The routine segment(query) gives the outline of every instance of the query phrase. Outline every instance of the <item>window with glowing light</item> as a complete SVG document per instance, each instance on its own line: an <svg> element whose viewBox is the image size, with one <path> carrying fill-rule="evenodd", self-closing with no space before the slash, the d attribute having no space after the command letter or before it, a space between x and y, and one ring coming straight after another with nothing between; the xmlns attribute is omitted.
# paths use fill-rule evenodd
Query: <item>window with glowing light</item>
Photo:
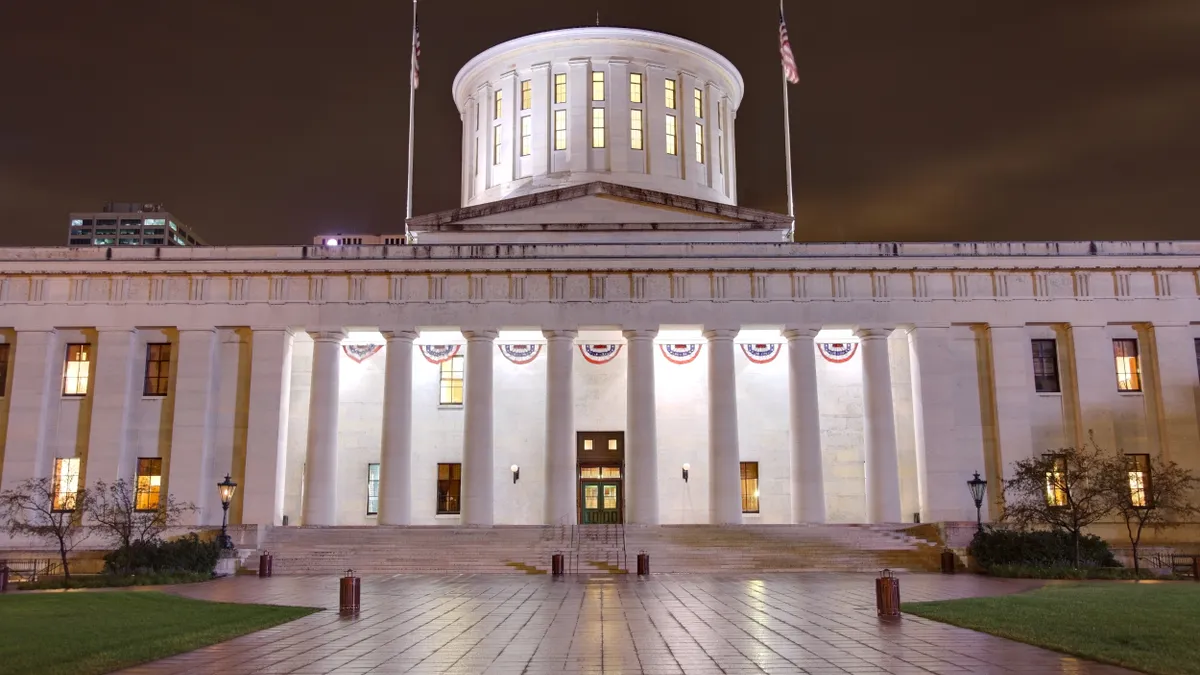
<svg viewBox="0 0 1200 675"><path fill-rule="evenodd" d="M367 515L377 515L379 506L380 467L380 463L368 463L367 488Z"/></svg>
<svg viewBox="0 0 1200 675"><path fill-rule="evenodd" d="M740 473L742 508L742 513L759 513L759 489L758 462L740 462Z"/></svg>
<svg viewBox="0 0 1200 675"><path fill-rule="evenodd" d="M1141 392L1140 361L1138 353L1137 339L1114 339L1113 347L1116 369L1118 391L1131 392Z"/></svg>
<svg viewBox="0 0 1200 675"><path fill-rule="evenodd" d="M461 509L461 479L462 467L461 463L438 463L437 495L437 514L459 514Z"/></svg>
<svg viewBox="0 0 1200 675"><path fill-rule="evenodd" d="M695 149L696 161L703 164L705 160L704 139L704 126L700 123L695 123Z"/></svg>
<svg viewBox="0 0 1200 675"><path fill-rule="evenodd" d="M665 134L666 152L670 155L677 155L678 153L676 118L674 115L666 115Z"/></svg>
<svg viewBox="0 0 1200 675"><path fill-rule="evenodd" d="M566 103L567 95L566 82L567 84L567 75L564 73L555 74L555 85L554 102L557 104L561 104Z"/></svg>
<svg viewBox="0 0 1200 675"><path fill-rule="evenodd" d="M591 75L592 87L592 101L604 101L604 71L593 71Z"/></svg>
<svg viewBox="0 0 1200 675"><path fill-rule="evenodd" d="M1067 507L1067 487L1068 473L1067 461L1065 457L1054 455L1047 455L1047 459L1051 460L1051 464L1046 474L1046 497L1047 505L1053 507Z"/></svg>
<svg viewBox="0 0 1200 675"><path fill-rule="evenodd" d="M463 401L464 375L464 356L456 355L440 364L440 396L439 401L441 405L462 405Z"/></svg>
<svg viewBox="0 0 1200 675"><path fill-rule="evenodd" d="M666 108L674 110L676 107L676 82L672 79L667 79L664 84L665 102Z"/></svg>
<svg viewBox="0 0 1200 675"><path fill-rule="evenodd" d="M631 149L638 150L643 150L643 111L639 109L632 109L630 112L630 139Z"/></svg>
<svg viewBox="0 0 1200 675"><path fill-rule="evenodd" d="M494 92L493 115L493 120L501 120L503 109L503 90L498 90Z"/></svg>
<svg viewBox="0 0 1200 675"><path fill-rule="evenodd" d="M1125 454L1131 503L1133 507L1146 508L1153 506L1150 489L1151 481L1150 456L1146 454Z"/></svg>
<svg viewBox="0 0 1200 675"><path fill-rule="evenodd" d="M565 110L554 110L554 150L565 150L567 146L567 115Z"/></svg>
<svg viewBox="0 0 1200 675"><path fill-rule="evenodd" d="M147 345L143 392L143 396L166 396L168 392L171 349L171 343L153 343Z"/></svg>
<svg viewBox="0 0 1200 675"><path fill-rule="evenodd" d="M529 110L532 106L532 97L531 80L526 80L521 82L521 110Z"/></svg>
<svg viewBox="0 0 1200 675"><path fill-rule="evenodd" d="M502 143L502 134L499 125L493 128L493 165L499 165L501 161Z"/></svg>
<svg viewBox="0 0 1200 675"><path fill-rule="evenodd" d="M90 357L90 344L68 344L63 379L63 396L84 396L88 393L89 383Z"/></svg>
<svg viewBox="0 0 1200 675"><path fill-rule="evenodd" d="M642 75L639 73L630 73L630 103L642 103Z"/></svg>
<svg viewBox="0 0 1200 675"><path fill-rule="evenodd" d="M141 511L151 511L159 508L162 470L162 458L138 458L137 463L137 471L135 485L135 509Z"/></svg>
<svg viewBox="0 0 1200 675"><path fill-rule="evenodd" d="M694 114L696 118L704 118L703 107L703 91L698 88L694 88Z"/></svg>
<svg viewBox="0 0 1200 675"><path fill-rule="evenodd" d="M592 148L601 148L605 147L605 108L592 108Z"/></svg>
<svg viewBox="0 0 1200 675"><path fill-rule="evenodd" d="M532 146L532 127L531 116L527 115L521 118L521 135L520 156L531 156Z"/></svg>
<svg viewBox="0 0 1200 675"><path fill-rule="evenodd" d="M54 472L52 480L52 510L58 512L66 512L75 510L79 486L79 476L80 460L76 457L55 459Z"/></svg>

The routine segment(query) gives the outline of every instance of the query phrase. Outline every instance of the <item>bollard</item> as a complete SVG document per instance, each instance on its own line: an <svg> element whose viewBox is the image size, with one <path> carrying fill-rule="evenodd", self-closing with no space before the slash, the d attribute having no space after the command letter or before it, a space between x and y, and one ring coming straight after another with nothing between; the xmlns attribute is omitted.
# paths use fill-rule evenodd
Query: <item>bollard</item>
<svg viewBox="0 0 1200 675"><path fill-rule="evenodd" d="M564 574L564 557L562 553L554 553L552 556L552 576L560 576Z"/></svg>
<svg viewBox="0 0 1200 675"><path fill-rule="evenodd" d="M339 606L340 613L344 615L349 614L357 614L360 609L360 593L361 589L360 578L354 575L354 571L351 568L340 581Z"/></svg>
<svg viewBox="0 0 1200 675"><path fill-rule="evenodd" d="M895 578L890 569L884 569L876 580L877 614L881 617L896 617L900 615L900 603L899 580Z"/></svg>
<svg viewBox="0 0 1200 675"><path fill-rule="evenodd" d="M647 576L650 574L649 563L649 555L644 551L640 551L637 556L637 576Z"/></svg>
<svg viewBox="0 0 1200 675"><path fill-rule="evenodd" d="M259 563L259 569L258 574L259 578L271 577L273 572L273 556L268 551L264 551L260 556Z"/></svg>
<svg viewBox="0 0 1200 675"><path fill-rule="evenodd" d="M956 566L956 555L949 549L945 549L941 555L941 572L944 574L954 574Z"/></svg>
<svg viewBox="0 0 1200 675"><path fill-rule="evenodd" d="M9 579L9 569L6 564L0 562L0 593L7 592Z"/></svg>

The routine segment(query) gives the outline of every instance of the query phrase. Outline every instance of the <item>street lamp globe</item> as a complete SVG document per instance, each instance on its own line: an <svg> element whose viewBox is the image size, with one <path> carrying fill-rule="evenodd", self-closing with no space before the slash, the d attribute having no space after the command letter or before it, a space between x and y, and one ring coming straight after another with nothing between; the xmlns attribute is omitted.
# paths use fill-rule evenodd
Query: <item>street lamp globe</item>
<svg viewBox="0 0 1200 675"><path fill-rule="evenodd" d="M229 550L233 548L233 543L231 537L227 534L228 515L228 511L237 487L237 483L231 480L231 476L227 474L222 482L217 484L220 499L223 510L223 515L221 533L219 541L221 549Z"/></svg>
<svg viewBox="0 0 1200 675"><path fill-rule="evenodd" d="M977 510L977 525L978 529L982 530L981 510L987 484L986 480L981 478L979 472L974 472L973 478L967 482Z"/></svg>

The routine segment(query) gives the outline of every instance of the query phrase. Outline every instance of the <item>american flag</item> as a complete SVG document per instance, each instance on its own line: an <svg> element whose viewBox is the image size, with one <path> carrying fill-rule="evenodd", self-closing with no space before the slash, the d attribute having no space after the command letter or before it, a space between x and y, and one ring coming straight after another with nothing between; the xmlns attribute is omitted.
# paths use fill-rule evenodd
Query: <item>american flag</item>
<svg viewBox="0 0 1200 675"><path fill-rule="evenodd" d="M412 55L412 71L411 73L412 85L414 89L419 88L419 69L420 43L419 26L416 21L414 16L413 52Z"/></svg>
<svg viewBox="0 0 1200 675"><path fill-rule="evenodd" d="M780 50L784 74L788 82L795 84L799 82L799 75L798 70L790 44L788 33L781 5L780 12L779 34L780 46Z"/></svg>

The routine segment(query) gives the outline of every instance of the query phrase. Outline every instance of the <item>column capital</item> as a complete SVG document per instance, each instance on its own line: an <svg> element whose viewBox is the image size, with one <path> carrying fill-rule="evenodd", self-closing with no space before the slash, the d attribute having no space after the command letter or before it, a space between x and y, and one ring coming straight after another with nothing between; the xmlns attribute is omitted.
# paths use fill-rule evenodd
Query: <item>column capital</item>
<svg viewBox="0 0 1200 675"><path fill-rule="evenodd" d="M783 330L782 334L789 342L795 340L802 340L813 341L819 332L820 328L798 327L788 327Z"/></svg>
<svg viewBox="0 0 1200 675"><path fill-rule="evenodd" d="M482 341L493 342L498 336L498 330L481 329L483 330L463 330L462 333L468 341Z"/></svg>
<svg viewBox="0 0 1200 675"><path fill-rule="evenodd" d="M572 341L576 339L578 335L578 331L574 330L555 330L547 329L542 331L543 336L548 340L568 340Z"/></svg>
<svg viewBox="0 0 1200 675"><path fill-rule="evenodd" d="M950 323L924 322L919 323L915 323L904 326L905 333L911 335L919 335L934 330L948 330L950 327Z"/></svg>
<svg viewBox="0 0 1200 675"><path fill-rule="evenodd" d="M251 326L250 328L253 333L269 333L273 332L284 333L289 336L292 336L296 333L295 329L289 326Z"/></svg>
<svg viewBox="0 0 1200 675"><path fill-rule="evenodd" d="M402 341L413 342L418 336L418 331L406 329L396 329L392 330L381 330L380 332L387 342L398 341Z"/></svg>
<svg viewBox="0 0 1200 675"><path fill-rule="evenodd" d="M138 330L133 327L100 326L95 329L98 334L111 334L115 333L119 334L123 333L130 334L135 334Z"/></svg>
<svg viewBox="0 0 1200 675"><path fill-rule="evenodd" d="M175 329L181 336L184 334L216 334L217 328L212 326L206 327L179 326Z"/></svg>
<svg viewBox="0 0 1200 675"><path fill-rule="evenodd" d="M708 329L703 332L704 337L711 341L716 341L725 340L732 341L738 335L739 331L734 329L713 328L715 329Z"/></svg>
<svg viewBox="0 0 1200 675"><path fill-rule="evenodd" d="M307 331L314 342L331 342L340 343L346 336L345 332L338 330L317 330L313 331Z"/></svg>
<svg viewBox="0 0 1200 675"><path fill-rule="evenodd" d="M654 339L659 332L657 328L652 329L629 329L622 332L623 336L628 340Z"/></svg>
<svg viewBox="0 0 1200 675"><path fill-rule="evenodd" d="M862 340L881 339L887 339L894 329L890 327L859 327L854 331L854 335Z"/></svg>

